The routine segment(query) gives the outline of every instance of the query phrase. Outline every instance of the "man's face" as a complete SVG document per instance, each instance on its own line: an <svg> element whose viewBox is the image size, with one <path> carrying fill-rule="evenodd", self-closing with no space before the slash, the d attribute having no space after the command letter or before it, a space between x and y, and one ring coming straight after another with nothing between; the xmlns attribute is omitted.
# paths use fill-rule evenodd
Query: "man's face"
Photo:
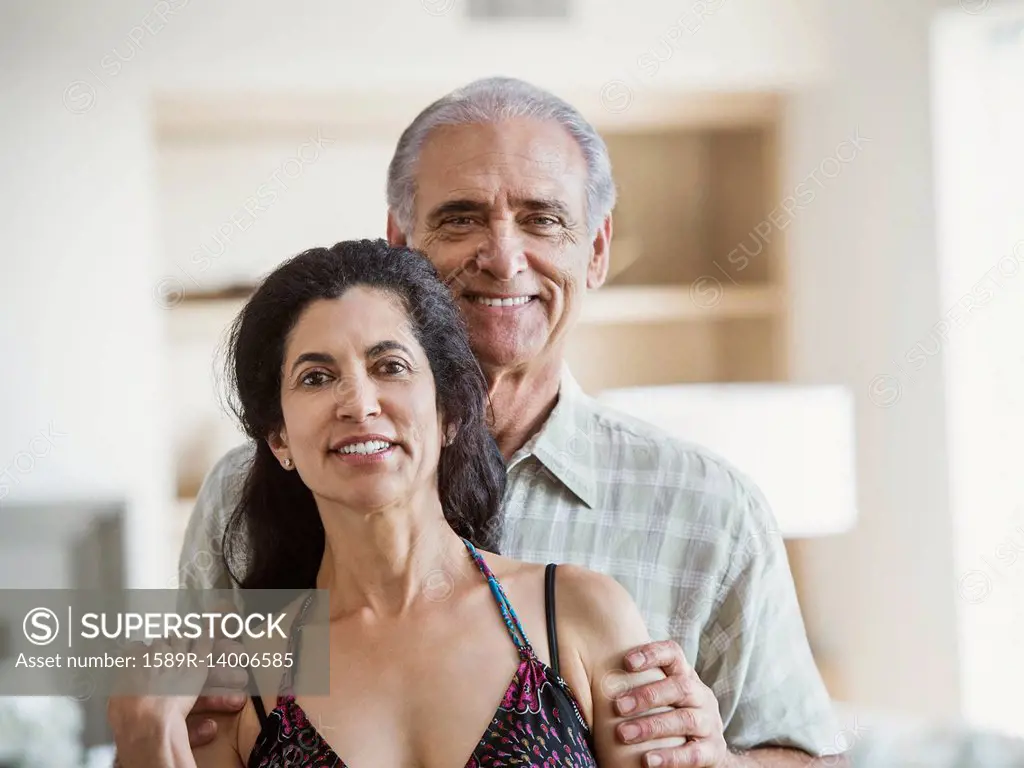
<svg viewBox="0 0 1024 768"><path fill-rule="evenodd" d="M557 123L515 119L495 125L480 124L439 128L430 135L422 150L417 171L416 219L409 245L426 253L452 288L467 321L474 351L485 369L512 369L560 359L565 335L579 311L586 288L597 288L606 277L610 218L594 237L586 228L586 167L582 152L569 133Z"/></svg>

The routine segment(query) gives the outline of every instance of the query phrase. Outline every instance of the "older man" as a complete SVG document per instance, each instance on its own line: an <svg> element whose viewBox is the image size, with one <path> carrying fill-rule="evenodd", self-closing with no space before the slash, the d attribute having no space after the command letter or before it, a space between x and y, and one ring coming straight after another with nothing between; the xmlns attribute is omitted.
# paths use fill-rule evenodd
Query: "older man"
<svg viewBox="0 0 1024 768"><path fill-rule="evenodd" d="M423 251L447 279L467 319L474 349L488 379L494 416L493 433L508 464L503 550L509 556L537 562L571 562L610 574L630 589L656 641L623 661L628 668L662 667L668 678L618 698L619 712L644 715L621 726L620 739L635 742L672 734L691 737L685 747L647 752L647 766L802 766L838 751L830 701L810 653L785 553L764 500L750 481L716 457L646 426L610 413L582 393L564 364L565 342L589 290L601 287L608 269L615 190L606 144L574 108L545 91L517 80L497 78L476 81L428 106L403 133L389 168L387 238ZM221 459L203 484L181 557L182 584L213 589L232 586L222 569L196 569L197 553L214 549L236 499L249 450L239 447ZM838 765L843 759L830 755L821 764Z"/></svg>

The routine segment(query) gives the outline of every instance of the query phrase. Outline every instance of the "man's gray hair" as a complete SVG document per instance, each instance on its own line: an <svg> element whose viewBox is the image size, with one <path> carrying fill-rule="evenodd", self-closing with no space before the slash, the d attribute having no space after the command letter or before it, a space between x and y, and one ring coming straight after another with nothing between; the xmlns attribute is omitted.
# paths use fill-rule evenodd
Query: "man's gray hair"
<svg viewBox="0 0 1024 768"><path fill-rule="evenodd" d="M586 200L588 233L593 235L616 203L616 191L606 144L591 124L573 107L550 92L518 79L503 77L491 77L477 80L446 95L425 108L402 133L389 167L387 181L387 202L399 228L408 237L414 226L416 189L415 177L419 156L424 143L433 130L442 126L474 124L489 124L520 118L555 121L567 129L582 150L587 170Z"/></svg>

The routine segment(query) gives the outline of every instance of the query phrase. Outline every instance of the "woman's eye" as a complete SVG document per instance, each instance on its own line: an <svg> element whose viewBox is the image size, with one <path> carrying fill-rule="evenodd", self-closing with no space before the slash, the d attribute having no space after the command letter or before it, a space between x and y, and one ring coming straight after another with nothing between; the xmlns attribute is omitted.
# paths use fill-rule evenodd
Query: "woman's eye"
<svg viewBox="0 0 1024 768"><path fill-rule="evenodd" d="M328 377L326 373L321 371L312 371L302 376L300 383L305 386L309 386L314 387L323 385L326 381Z"/></svg>
<svg viewBox="0 0 1024 768"><path fill-rule="evenodd" d="M399 375L409 370L407 365L401 361L397 360L389 360L382 363L380 367L380 370L387 375Z"/></svg>

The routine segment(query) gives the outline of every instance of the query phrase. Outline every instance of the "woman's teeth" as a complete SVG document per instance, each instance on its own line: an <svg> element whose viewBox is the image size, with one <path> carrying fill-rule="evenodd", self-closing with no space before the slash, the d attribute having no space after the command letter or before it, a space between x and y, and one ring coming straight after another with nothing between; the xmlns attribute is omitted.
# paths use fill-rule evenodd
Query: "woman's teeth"
<svg viewBox="0 0 1024 768"><path fill-rule="evenodd" d="M371 454L381 452L391 447L392 443L381 441L369 441L365 442L349 444L339 449L339 452L345 454Z"/></svg>
<svg viewBox="0 0 1024 768"><path fill-rule="evenodd" d="M475 302L486 306L499 307L521 306L527 303L531 300L532 296L522 296L511 298L494 298L478 296L473 298Z"/></svg>

